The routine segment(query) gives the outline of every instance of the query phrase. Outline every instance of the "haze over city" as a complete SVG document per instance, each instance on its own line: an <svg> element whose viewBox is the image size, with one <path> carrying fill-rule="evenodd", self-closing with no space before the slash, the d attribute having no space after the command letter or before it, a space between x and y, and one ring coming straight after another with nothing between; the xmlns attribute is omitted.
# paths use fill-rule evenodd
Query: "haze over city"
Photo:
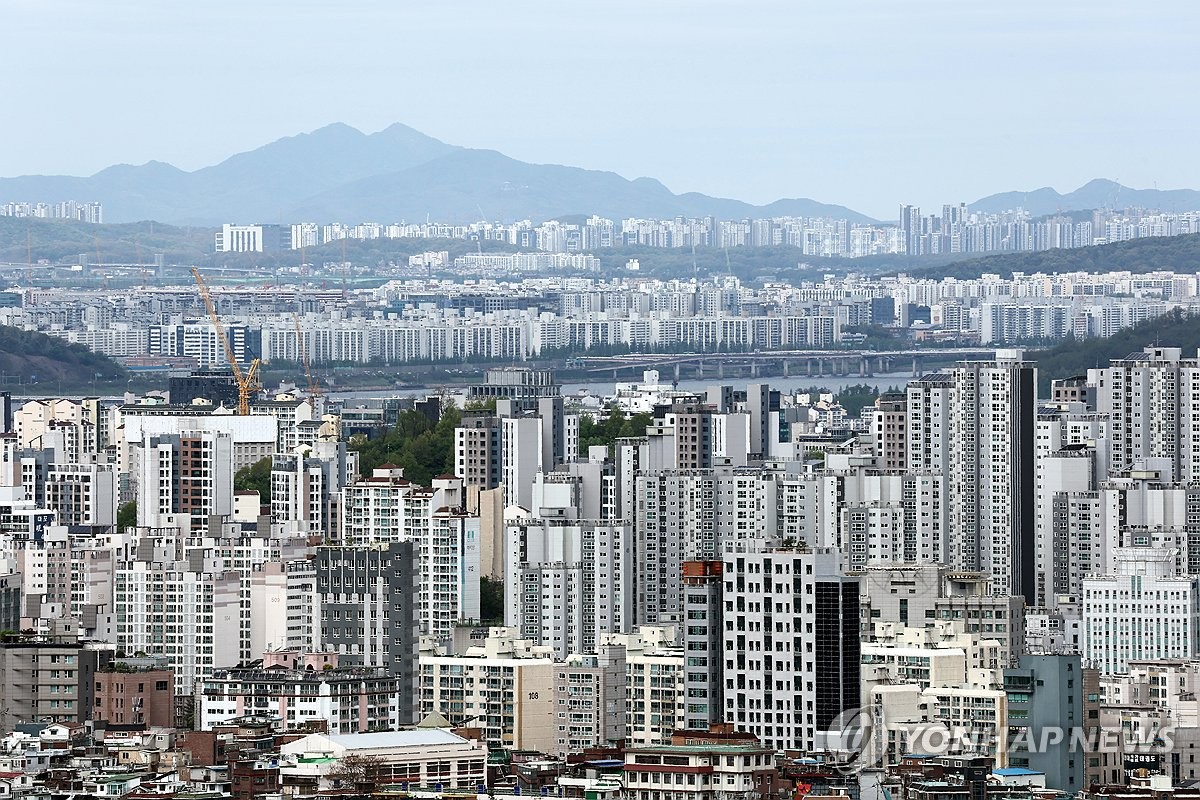
<svg viewBox="0 0 1200 800"><path fill-rule="evenodd" d="M90 174L112 164L162 160L189 171L278 138L341 121L371 132L398 121L453 144L499 150L519 160L572 165L660 179L675 192L696 191L759 203L801 195L891 220L900 201L935 207L1004 191L1051 186L1065 192L1101 176L1138 188L1200 187L1200 164L1180 154L1198 126L1197 104L1186 100L1200 75L1200 13L1191 2L1104 3L754 3L701 2L585 2L565 8L534 3L261 3L5 2L0 10L0 67L8 77L4 96L11 115L0 133L0 174Z"/></svg>

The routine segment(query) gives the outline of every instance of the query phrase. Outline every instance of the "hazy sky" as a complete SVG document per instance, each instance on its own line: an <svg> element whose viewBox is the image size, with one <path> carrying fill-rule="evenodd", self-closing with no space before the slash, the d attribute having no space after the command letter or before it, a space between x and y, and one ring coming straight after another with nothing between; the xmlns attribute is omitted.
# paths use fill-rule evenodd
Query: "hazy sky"
<svg viewBox="0 0 1200 800"><path fill-rule="evenodd" d="M340 120L370 133L398 120L449 143L495 149L522 160L567 164L658 178L674 191L698 191L761 203L785 196L806 196L894 219L898 203L969 202L996 191L1052 186L1065 192L1094 177L1110 177L1132 187L1200 188L1200 4L1193 0L953 0L767 1L575 0L554 3L484 0L260 1L0 0L0 174L90 174L112 163L162 160L190 170L279 138Z"/></svg>

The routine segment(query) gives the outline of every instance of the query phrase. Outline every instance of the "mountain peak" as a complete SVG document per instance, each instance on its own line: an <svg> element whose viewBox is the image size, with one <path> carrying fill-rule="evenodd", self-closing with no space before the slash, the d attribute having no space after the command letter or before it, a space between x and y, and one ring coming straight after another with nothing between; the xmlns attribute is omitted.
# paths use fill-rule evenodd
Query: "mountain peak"
<svg viewBox="0 0 1200 800"><path fill-rule="evenodd" d="M1107 189L1112 188L1117 189L1128 190L1128 188L1111 179L1103 178L1093 178L1075 191L1081 191L1086 189L1103 188Z"/></svg>
<svg viewBox="0 0 1200 800"><path fill-rule="evenodd" d="M1029 192L1007 192L989 196L969 205L972 210L987 213L995 213L1020 208L1037 217L1067 211L1082 211L1103 208L1119 209L1133 207L1166 210L1200 209L1200 191L1185 189L1170 190L1148 189L1132 189L1110 179L1094 178L1073 191L1062 194L1048 187Z"/></svg>
<svg viewBox="0 0 1200 800"><path fill-rule="evenodd" d="M156 160L150 160L140 165L126 164L118 164L110 166L94 174L92 178L123 176L138 172L144 175L173 176L188 174L169 163Z"/></svg>
<svg viewBox="0 0 1200 800"><path fill-rule="evenodd" d="M396 122L366 137L377 141L401 145L407 147L419 147L424 146L449 149L453 147L439 140L429 136L411 127L398 122Z"/></svg>
<svg viewBox="0 0 1200 800"><path fill-rule="evenodd" d="M361 135L362 131L344 122L337 121L323 126L312 131L311 134L316 134L324 132L339 132L341 133L348 132Z"/></svg>
<svg viewBox="0 0 1200 800"><path fill-rule="evenodd" d="M630 181L613 172L519 161L496 151L451 146L397 121L370 135L340 121L307 132L281 138L191 173L155 162L138 167L126 165L112 167L90 178L46 178L39 176L0 180L0 196L84 197L105 203L105 218L116 222L149 219L178 224L219 224L223 222L362 221L434 218L446 222L476 222L481 215L498 220L538 219L595 214L616 218L630 215L661 218L717 216L728 220L778 214L841 217L863 222L870 219L851 210L804 200L780 201L767 207L694 193L676 194L651 176Z"/></svg>

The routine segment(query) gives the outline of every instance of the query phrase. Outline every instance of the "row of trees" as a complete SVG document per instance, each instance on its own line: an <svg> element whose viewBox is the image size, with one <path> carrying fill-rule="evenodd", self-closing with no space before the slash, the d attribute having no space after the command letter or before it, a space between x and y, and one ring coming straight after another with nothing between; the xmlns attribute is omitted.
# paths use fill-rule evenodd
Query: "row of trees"
<svg viewBox="0 0 1200 800"><path fill-rule="evenodd" d="M637 414L627 417L624 411L618 407L613 407L606 418L596 419L589 415L583 415L580 420L579 429L579 449L581 453L586 452L587 448L594 446L603 446L611 448L617 439L643 436L647 427L652 420L652 415L647 413Z"/></svg>
<svg viewBox="0 0 1200 800"><path fill-rule="evenodd" d="M1134 327L1121 330L1109 338L1069 339L1051 348L1030 353L1028 357L1038 363L1041 396L1048 395L1051 380L1086 374L1088 369L1108 367L1112 360L1139 353L1148 346L1162 345L1182 348L1186 357L1194 357L1200 347L1200 316L1186 314L1180 309L1174 309L1166 315L1146 321Z"/></svg>
<svg viewBox="0 0 1200 800"><path fill-rule="evenodd" d="M1139 274L1161 270L1194 272L1196 263L1200 260L1200 234L1187 234L1178 236L1146 238L1089 247L1003 254L965 260L956 263L910 269L909 275L919 278L938 279L948 277L963 279L977 278L984 274L996 274L1009 279L1014 272L1059 274L1077 271L1098 272L1128 271Z"/></svg>

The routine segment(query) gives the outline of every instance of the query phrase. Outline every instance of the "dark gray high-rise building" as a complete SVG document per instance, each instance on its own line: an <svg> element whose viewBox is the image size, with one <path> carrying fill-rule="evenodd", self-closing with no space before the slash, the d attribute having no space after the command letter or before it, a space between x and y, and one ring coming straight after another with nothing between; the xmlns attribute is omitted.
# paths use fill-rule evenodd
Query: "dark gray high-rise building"
<svg viewBox="0 0 1200 800"><path fill-rule="evenodd" d="M0 574L0 631L17 632L20 628L20 621L22 614L22 591L23 579L21 573L12 573L8 574Z"/></svg>
<svg viewBox="0 0 1200 800"><path fill-rule="evenodd" d="M0 394L0 433L8 433L14 431L13 418L13 407L11 393L3 390Z"/></svg>
<svg viewBox="0 0 1200 800"><path fill-rule="evenodd" d="M224 405L228 408L236 407L239 397L237 384L231 370L224 369L197 370L186 376L173 376L168 379L168 389L170 400L175 405L188 405L197 399L206 399L214 405Z"/></svg>
<svg viewBox="0 0 1200 800"><path fill-rule="evenodd" d="M17 723L52 722L70 725L82 723L90 718L94 702L95 672L111 659L112 651L85 647L74 634L0 641L0 698L4 699L0 713L0 734L10 733Z"/></svg>
<svg viewBox="0 0 1200 800"><path fill-rule="evenodd" d="M372 547L322 547L317 550L316 564L318 604L320 609L320 641L323 648L339 653L341 663L353 666L382 666L399 678L401 688L399 717L402 724L415 723L417 710L417 654L419 650L416 547L411 541Z"/></svg>

